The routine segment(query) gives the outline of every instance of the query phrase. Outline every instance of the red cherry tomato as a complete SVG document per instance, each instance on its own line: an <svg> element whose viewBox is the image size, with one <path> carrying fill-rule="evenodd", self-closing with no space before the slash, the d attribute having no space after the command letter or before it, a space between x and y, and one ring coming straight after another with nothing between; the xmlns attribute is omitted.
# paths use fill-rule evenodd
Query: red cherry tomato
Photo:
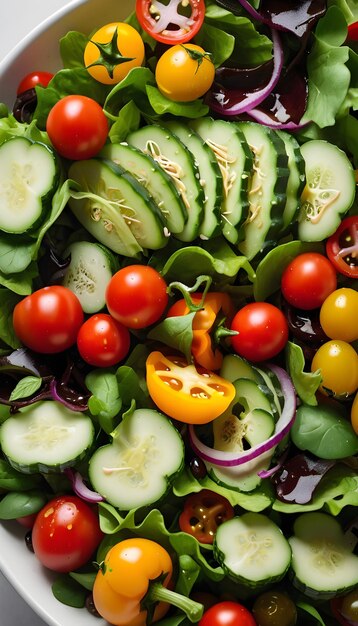
<svg viewBox="0 0 358 626"><path fill-rule="evenodd" d="M34 351L47 354L62 352L76 343L77 334L83 322L83 311L77 296L70 290L64 286L56 285L42 288L22 300L15 306L13 314L13 323L15 332L22 343Z"/></svg>
<svg viewBox="0 0 358 626"><path fill-rule="evenodd" d="M177 0L171 0L167 3L154 3L153 0L136 0L136 16L142 28L154 39L160 42L171 45L188 42L197 34L203 24L205 13L205 4L204 0L192 0L177 2Z"/></svg>
<svg viewBox="0 0 358 626"><path fill-rule="evenodd" d="M337 281L336 272L332 264L326 257L318 253L313 252L300 254L292 260L284 270L281 281L281 288L283 296L288 303L297 308L305 310L311 310L320 307L324 301L337 287Z"/></svg>
<svg viewBox="0 0 358 626"><path fill-rule="evenodd" d="M130 346L130 335L128 329L108 314L97 314L90 317L80 328L77 339L77 344L79 352L84 361L96 367L109 367L118 363L125 358L128 353Z"/></svg>
<svg viewBox="0 0 358 626"><path fill-rule="evenodd" d="M358 21L356 21L348 26L348 34L347 39L353 41L358 41Z"/></svg>
<svg viewBox="0 0 358 626"><path fill-rule="evenodd" d="M343 220L337 230L326 242L326 253L331 263L339 273L352 278L358 279L358 216L350 216Z"/></svg>
<svg viewBox="0 0 358 626"><path fill-rule="evenodd" d="M255 619L248 609L239 603L228 601L223 601L213 606L206 611L199 622L199 626L257 626Z"/></svg>
<svg viewBox="0 0 358 626"><path fill-rule="evenodd" d="M92 508L77 496L65 495L53 499L39 512L32 530L32 542L35 555L45 567L58 572L70 572L86 564L93 554L100 542L103 536L99 526L98 517Z"/></svg>
<svg viewBox="0 0 358 626"><path fill-rule="evenodd" d="M237 331L238 334L231 337L231 342L233 350L248 360L256 362L270 359L277 355L285 346L288 340L288 325L285 317L279 308L269 303L263 302L255 302L246 305L236 313L231 324L231 330Z"/></svg>
<svg viewBox="0 0 358 626"><path fill-rule="evenodd" d="M17 95L19 95L25 91L34 88L38 85L43 86L41 87L46 87L54 75L52 73L44 71L35 71L37 72L32 72L26 75L21 81L18 86L17 91Z"/></svg>
<svg viewBox="0 0 358 626"><path fill-rule="evenodd" d="M51 109L47 119L46 129L50 139L54 147L61 156L73 160L89 159L96 155L102 148L107 138L109 129L107 119L101 106L94 100L88 97L80 95L69 95L58 101Z"/></svg>
<svg viewBox="0 0 358 626"><path fill-rule="evenodd" d="M168 302L167 287L166 283L159 273L153 267L142 265L131 265L120 270L114 274L107 287L106 294L106 301L107 307L111 315L117 320L129 328L138 329L147 327L153 324L159 320L164 312Z"/></svg>
<svg viewBox="0 0 358 626"><path fill-rule="evenodd" d="M179 517L179 526L182 531L192 535L201 543L212 544L218 527L221 524L234 516L234 510L229 501L224 497L212 491L205 489L188 497L185 501L183 510Z"/></svg>

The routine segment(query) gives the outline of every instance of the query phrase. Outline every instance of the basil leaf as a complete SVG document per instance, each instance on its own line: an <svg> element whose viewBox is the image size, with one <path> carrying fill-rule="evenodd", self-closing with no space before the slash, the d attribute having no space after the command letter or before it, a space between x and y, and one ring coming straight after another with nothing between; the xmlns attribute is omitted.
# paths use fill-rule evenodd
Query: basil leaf
<svg viewBox="0 0 358 626"><path fill-rule="evenodd" d="M40 485L42 481L40 474L24 474L15 469L4 459L0 459L0 489L3 489L7 491L29 491Z"/></svg>
<svg viewBox="0 0 358 626"><path fill-rule="evenodd" d="M11 393L9 400L12 401L28 397L32 395L41 387L42 383L42 378L35 376L26 376L19 381Z"/></svg>
<svg viewBox="0 0 358 626"><path fill-rule="evenodd" d="M46 497L42 492L36 491L29 491L25 492L10 492L4 496L0 503L0 519L7 520L26 516L40 511L47 501Z"/></svg>

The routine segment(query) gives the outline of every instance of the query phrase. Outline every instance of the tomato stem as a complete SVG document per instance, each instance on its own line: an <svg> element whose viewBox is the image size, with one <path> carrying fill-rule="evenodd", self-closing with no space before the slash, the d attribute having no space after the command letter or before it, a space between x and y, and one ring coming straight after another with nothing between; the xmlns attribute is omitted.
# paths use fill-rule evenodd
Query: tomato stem
<svg viewBox="0 0 358 626"><path fill-rule="evenodd" d="M203 614L203 605L183 595L164 587L160 582L152 582L148 592L143 600L144 604L156 602L166 602L178 608L183 611L191 622L198 622Z"/></svg>

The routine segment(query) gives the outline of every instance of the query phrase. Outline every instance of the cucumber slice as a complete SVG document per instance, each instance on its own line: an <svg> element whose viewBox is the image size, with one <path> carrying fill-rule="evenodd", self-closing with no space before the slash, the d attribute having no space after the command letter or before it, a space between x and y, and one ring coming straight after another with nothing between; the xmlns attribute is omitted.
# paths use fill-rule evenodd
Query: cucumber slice
<svg viewBox="0 0 358 626"><path fill-rule="evenodd" d="M239 122L238 126L242 131L252 151L254 159L253 169L249 187L249 215L244 225L244 239L238 245L239 251L250 260L263 251L266 246L273 246L282 227L283 221L282 215L286 204L286 193L289 175L288 160L284 141L272 130L262 125L251 122Z"/></svg>
<svg viewBox="0 0 358 626"><path fill-rule="evenodd" d="M94 427L91 419L86 415L66 408L63 404L53 401L42 401L21 409L15 416L7 419L0 427L0 443L4 454L12 466L23 473L38 473L60 472L67 467L73 466L84 458L93 442L94 436Z"/></svg>
<svg viewBox="0 0 358 626"><path fill-rule="evenodd" d="M70 256L71 260L63 280L63 285L70 289L78 298L85 313L90 314L96 313L104 308L106 303L105 296L106 288L114 272L117 268L116 260L109 250L100 244L86 241L79 241L71 244L64 252L65 257Z"/></svg>
<svg viewBox="0 0 358 626"><path fill-rule="evenodd" d="M319 512L310 512L302 514L296 519L293 529L294 535L288 539L292 550L292 566L293 584L307 595L324 600L349 591L358 584L358 557L352 553L352 547L348 538L344 533L338 521L327 514Z"/></svg>
<svg viewBox="0 0 358 626"><path fill-rule="evenodd" d="M172 179L169 175L150 155L146 154L133 146L123 143L107 144L98 156L113 161L130 172L147 190L154 199L161 212L169 232L174 233L181 233L184 228L187 217L187 212L183 201Z"/></svg>
<svg viewBox="0 0 358 626"><path fill-rule="evenodd" d="M177 238L185 242L190 242L197 238L204 211L204 193L200 183L200 176L198 167L191 152L187 148L169 129L156 125L148 125L129 134L126 139L128 143L148 154L171 176L185 205L187 213L187 220L184 228L181 233L176 234Z"/></svg>
<svg viewBox="0 0 358 626"><path fill-rule="evenodd" d="M249 512L226 521L218 527L214 542L214 555L229 577L250 587L256 589L270 583L276 582L282 579L290 566L291 556L290 546L279 527L265 515L260 513Z"/></svg>
<svg viewBox="0 0 358 626"><path fill-rule="evenodd" d="M293 135L280 130L275 131L284 142L286 151L288 158L288 164L289 174L286 192L286 203L283 212L283 231L285 231L296 221L300 206L300 199L305 183L305 163L301 153L300 147Z"/></svg>
<svg viewBox="0 0 358 626"><path fill-rule="evenodd" d="M167 491L172 481L183 466L184 460L184 446L182 438L169 419L161 413L151 409L139 409L126 416L114 432L112 443L98 448L90 460L89 465L89 476L94 489L102 495L111 504L125 511L142 506L148 506L159 500Z"/></svg>
<svg viewBox="0 0 358 626"><path fill-rule="evenodd" d="M334 233L338 227L342 217L352 205L354 200L356 187L354 170L346 154L336 146L324 140L311 140L301 146L301 152L305 162L306 184L301 197L301 206L298 218L298 236L303 241L321 241Z"/></svg>
<svg viewBox="0 0 358 626"><path fill-rule="evenodd" d="M69 201L70 208L80 223L99 241L115 252L131 257L136 256L143 248L158 249L166 245L167 241L164 232L164 224L159 209L147 191L128 172L111 162L107 162L95 159L74 162L69 169L69 178L77 182L84 195L74 195Z"/></svg>
<svg viewBox="0 0 358 626"><path fill-rule="evenodd" d="M208 117L190 121L190 125L203 139L213 151L219 165L223 181L223 199L221 204L222 232L228 241L235 244L240 238L240 228L248 214L248 182L253 163L251 152L244 136L238 126L223 120L215 120Z"/></svg>
<svg viewBox="0 0 358 626"><path fill-rule="evenodd" d="M212 151L199 135L192 129L182 123L175 121L171 121L165 124L187 147L192 153L199 168L200 182L204 190L205 195L204 204L204 215L200 227L200 238L205 240L213 237L221 233L221 211L220 211L223 194L223 181L217 160Z"/></svg>
<svg viewBox="0 0 358 626"><path fill-rule="evenodd" d="M235 398L236 402L240 402L244 408L245 414L255 409L260 409L269 413L271 413L271 403L265 388L264 390L261 390L257 382L252 380L242 378L233 382L236 390L236 394Z"/></svg>
<svg viewBox="0 0 358 626"><path fill-rule="evenodd" d="M4 142L0 147L0 229L9 233L22 233L35 227L40 223L43 213L49 209L51 199L56 189L59 177L59 171L55 154L48 146L40 143L35 143L23 137L17 137Z"/></svg>

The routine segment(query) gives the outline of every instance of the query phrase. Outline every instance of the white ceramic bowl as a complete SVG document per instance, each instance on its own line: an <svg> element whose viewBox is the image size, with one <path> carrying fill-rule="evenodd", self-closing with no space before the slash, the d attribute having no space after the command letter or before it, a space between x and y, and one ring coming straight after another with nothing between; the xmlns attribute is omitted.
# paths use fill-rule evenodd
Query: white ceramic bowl
<svg viewBox="0 0 358 626"><path fill-rule="evenodd" d="M57 71L61 66L58 43L60 38L70 30L77 30L88 34L96 28L108 22L121 20L131 12L134 6L134 0L75 0L38 26L4 58L0 65L0 101L12 107L16 92L16 88L21 78L29 72L40 69L50 71ZM101 626L105 622L91 616L87 611L70 608L57 601L52 594L51 582L55 577L41 566L35 557L26 548L24 542L24 529L15 523L0 523L0 568L13 586L42 619L51 626Z"/></svg>

